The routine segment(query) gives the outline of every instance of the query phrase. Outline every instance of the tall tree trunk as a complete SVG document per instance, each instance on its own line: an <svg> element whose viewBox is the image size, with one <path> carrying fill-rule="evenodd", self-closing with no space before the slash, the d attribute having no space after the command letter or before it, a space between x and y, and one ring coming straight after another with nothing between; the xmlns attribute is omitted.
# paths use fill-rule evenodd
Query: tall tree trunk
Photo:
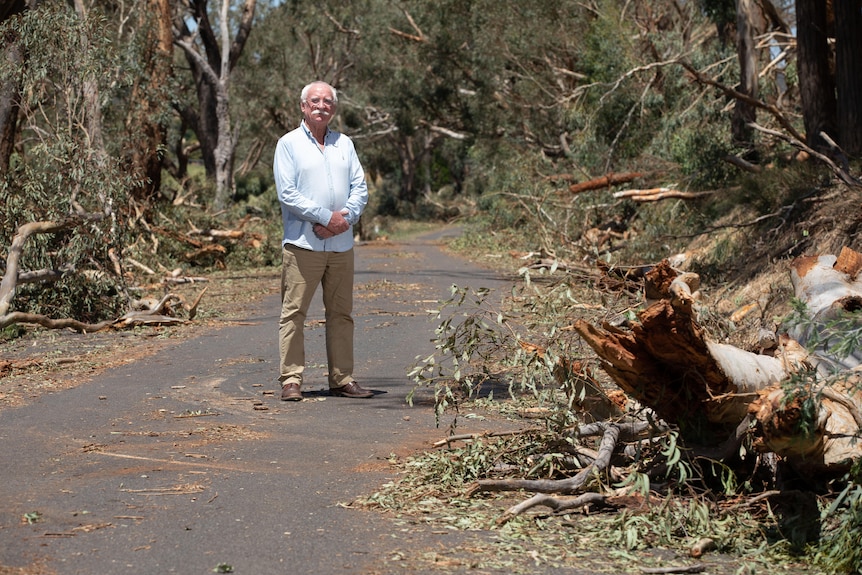
<svg viewBox="0 0 862 575"><path fill-rule="evenodd" d="M193 111L187 118L195 133L200 144L200 152L207 176L214 179L216 172L215 149L218 144L218 135L217 90L211 81L206 79L206 69L201 68L199 62L194 64L190 62L197 89L198 109Z"/></svg>
<svg viewBox="0 0 862 575"><path fill-rule="evenodd" d="M753 0L737 0L737 47L740 70L740 81L738 91L753 98L757 98L758 92L757 62L758 58L755 39L755 35L759 34L764 28L764 23L758 4ZM731 123L732 141L734 145L745 150L744 155L748 156L754 152L754 130L747 125L756 121L756 111L753 105L736 99Z"/></svg>
<svg viewBox="0 0 862 575"><path fill-rule="evenodd" d="M171 10L169 0L147 0L146 7L140 12L139 27L144 38L141 56L142 74L133 87L130 112L127 122L130 144L129 152L130 170L142 184L133 192L136 199L146 206L151 205L160 190L162 165L161 152L166 140L166 127L159 121L162 95L167 90L171 71L173 49L171 25Z"/></svg>
<svg viewBox="0 0 862 575"><path fill-rule="evenodd" d="M835 15L836 57L837 110L839 131L838 142L847 154L857 158L862 156L862 0L833 0Z"/></svg>
<svg viewBox="0 0 862 575"><path fill-rule="evenodd" d="M826 3L822 0L796 0L798 65L799 82L807 144L816 150L828 152L829 146L819 133L824 132L834 139L837 135L836 131L837 105L835 93L835 83L829 67L829 49L827 41L827 12Z"/></svg>
<svg viewBox="0 0 862 575"><path fill-rule="evenodd" d="M99 100L99 90L97 81L88 74L83 81L82 89L85 113L85 125L88 140L90 144L90 150L97 164L103 165L108 156L104 142L102 124L101 106ZM87 8L82 0L74 0L75 11L80 19L82 32L81 39L81 52L89 52L88 19Z"/></svg>
<svg viewBox="0 0 862 575"><path fill-rule="evenodd" d="M222 0L220 19L221 57L219 76L219 80L216 86L217 90L218 143L214 151L216 167L216 192L214 203L215 209L222 209L227 203L234 190L233 181L233 165L235 154L236 140L233 135L229 104L229 88L231 72L230 59L230 39L228 21L230 0Z"/></svg>
<svg viewBox="0 0 862 575"><path fill-rule="evenodd" d="M20 74L16 72L21 69L24 59L16 32L9 31L3 39L3 48L0 57L4 59L9 69L16 71L15 76L7 75L0 85L0 174L5 174L8 169L11 156L17 139L18 127L19 100L21 87Z"/></svg>
<svg viewBox="0 0 862 575"><path fill-rule="evenodd" d="M397 133L394 139L394 143L400 159L401 169L399 200L411 205L415 203L416 197L416 174L417 162L414 150L414 138L411 136L402 136Z"/></svg>

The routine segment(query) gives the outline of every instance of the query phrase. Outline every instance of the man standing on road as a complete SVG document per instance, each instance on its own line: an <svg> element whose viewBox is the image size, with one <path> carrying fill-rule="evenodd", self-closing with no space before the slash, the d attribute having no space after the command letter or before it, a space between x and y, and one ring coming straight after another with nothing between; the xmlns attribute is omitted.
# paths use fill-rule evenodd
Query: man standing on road
<svg viewBox="0 0 862 575"><path fill-rule="evenodd" d="M303 327L312 298L318 286L322 286L325 311L326 344L330 395L353 398L369 398L374 393L362 388L353 379L353 346L354 324L352 316L354 263L354 244L353 229L366 205L368 194L364 173L352 141L346 136L328 128L337 108L337 91L326 82L316 81L302 88L300 104L303 120L300 126L278 139L274 158L274 177L283 219L282 305L279 326L281 400L300 401L305 356Z"/></svg>

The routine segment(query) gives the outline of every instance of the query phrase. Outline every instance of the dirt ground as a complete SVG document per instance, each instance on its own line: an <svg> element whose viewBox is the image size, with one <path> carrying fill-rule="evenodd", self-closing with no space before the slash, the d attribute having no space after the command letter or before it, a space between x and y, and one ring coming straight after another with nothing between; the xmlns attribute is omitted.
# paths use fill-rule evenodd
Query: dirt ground
<svg viewBox="0 0 862 575"><path fill-rule="evenodd" d="M168 345L241 320L247 307L278 291L280 272L276 267L251 270L222 271L202 276L206 281L166 286L158 294L156 288L149 295L156 297L173 292L188 302L192 301L205 289L195 319L178 325L137 327L128 329L106 329L95 333L83 334L70 330L49 330L37 327L29 328L23 336L10 340L0 340L0 409L25 405L45 393L74 387L107 370L157 353ZM178 310L177 317L186 318L184 310Z"/></svg>

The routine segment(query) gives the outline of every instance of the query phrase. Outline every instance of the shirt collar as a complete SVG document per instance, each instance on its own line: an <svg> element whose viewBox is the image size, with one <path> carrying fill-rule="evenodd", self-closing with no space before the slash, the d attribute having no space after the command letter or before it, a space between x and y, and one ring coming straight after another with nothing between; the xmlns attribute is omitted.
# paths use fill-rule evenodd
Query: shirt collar
<svg viewBox="0 0 862 575"><path fill-rule="evenodd" d="M309 139L316 141L310 129L306 123L304 119L301 122L301 126L304 131ZM327 125L326 132L324 138L324 142L333 144L334 146L335 142L334 141L330 142L333 131Z"/></svg>

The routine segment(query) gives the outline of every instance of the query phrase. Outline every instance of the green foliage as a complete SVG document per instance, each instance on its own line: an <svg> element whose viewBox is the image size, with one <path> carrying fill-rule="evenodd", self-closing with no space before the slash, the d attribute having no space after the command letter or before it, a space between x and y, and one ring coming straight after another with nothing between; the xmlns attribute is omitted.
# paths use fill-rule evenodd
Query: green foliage
<svg viewBox="0 0 862 575"><path fill-rule="evenodd" d="M862 536L862 489L857 479L845 488L842 492L823 512L823 520L831 526L818 545L815 557L817 563L830 573L859 573L862 568L862 548L858 545ZM859 461L855 465L856 470L853 475L858 478Z"/></svg>
<svg viewBox="0 0 862 575"><path fill-rule="evenodd" d="M732 181L735 173L731 165L724 160L732 152L729 142L729 132L725 126L714 124L686 126L672 136L670 147L671 157L679 166L681 174L688 178L693 189L719 189Z"/></svg>
<svg viewBox="0 0 862 575"><path fill-rule="evenodd" d="M27 333L26 327L17 324L13 324L1 330L0 331L0 342L5 341L9 341L14 340L21 337Z"/></svg>
<svg viewBox="0 0 862 575"><path fill-rule="evenodd" d="M735 26L736 22L736 5L734 0L699 0L698 4L711 21L715 23L717 27L723 28Z"/></svg>
<svg viewBox="0 0 862 575"><path fill-rule="evenodd" d="M0 245L10 245L13 236L23 224L36 221L70 222L67 231L51 235L34 236L25 244L20 264L22 270L67 270L64 279L52 285L33 284L22 287L13 303L13 309L96 321L113 315L123 304L123 278L115 274L109 251L121 252L128 234L121 210L125 205L130 183L117 164L91 137L86 128L93 119L84 97L87 82L98 86L101 96L108 98L115 87L103 72L110 61L111 50L103 27L104 22L94 15L83 25L65 5L48 2L42 9L26 11L23 18L8 20L3 26L12 26L24 43L29 58L16 69L3 69L2 77L20 77L22 86L21 115L27 123L24 127L26 145L19 147L11 168L0 183Z"/></svg>
<svg viewBox="0 0 862 575"><path fill-rule="evenodd" d="M417 356L417 362L408 374L417 385L434 387L435 393L435 404L438 417L450 406L457 406L461 399L474 397L482 385L494 380L493 366L496 362L496 355L512 335L505 332L506 321L502 313L495 311L488 300L491 290L483 288L473 291L453 285L451 289L452 298L441 303L440 309L428 311L437 319L442 319L435 331L435 352L424 358ZM456 311L447 317L441 316L449 307ZM412 401L412 391L407 400ZM470 307L465 311L465 304Z"/></svg>
<svg viewBox="0 0 862 575"><path fill-rule="evenodd" d="M791 301L793 308L792 313L783 321L788 327L801 335L801 339L805 341L808 348L813 351L820 351L821 355L832 356L838 361L844 360L862 348L862 315L859 311L849 312L842 310L827 310L827 315L822 314L814 318L803 301L795 299Z"/></svg>

